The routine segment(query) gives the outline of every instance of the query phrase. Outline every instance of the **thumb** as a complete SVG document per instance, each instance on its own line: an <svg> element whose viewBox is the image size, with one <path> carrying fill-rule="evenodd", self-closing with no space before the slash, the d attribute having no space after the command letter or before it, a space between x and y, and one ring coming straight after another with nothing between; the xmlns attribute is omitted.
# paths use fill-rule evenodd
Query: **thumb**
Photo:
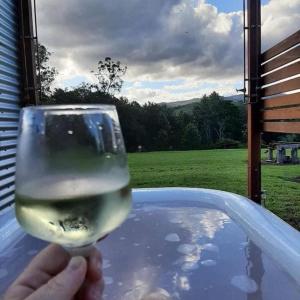
<svg viewBox="0 0 300 300"><path fill-rule="evenodd" d="M29 299L32 300L67 300L71 300L80 288L83 283L84 282L87 270L87 261L82 257L78 256L72 258L66 268L60 273L48 281L48 283L43 286L36 291Z"/></svg>

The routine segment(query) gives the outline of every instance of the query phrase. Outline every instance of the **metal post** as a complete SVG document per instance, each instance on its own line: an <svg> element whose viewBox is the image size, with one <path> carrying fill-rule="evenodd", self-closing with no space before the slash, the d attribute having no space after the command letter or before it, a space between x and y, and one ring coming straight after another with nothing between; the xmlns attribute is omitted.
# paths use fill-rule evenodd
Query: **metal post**
<svg viewBox="0 0 300 300"><path fill-rule="evenodd" d="M247 51L248 73L248 196L254 201L261 204L261 158L260 149L261 137L260 96L260 73L261 39L261 5L260 0L247 0L248 39L247 43L248 47Z"/></svg>
<svg viewBox="0 0 300 300"><path fill-rule="evenodd" d="M283 147L277 146L277 164L283 164L285 161L286 151Z"/></svg>
<svg viewBox="0 0 300 300"><path fill-rule="evenodd" d="M38 103L37 87L36 82L36 77L35 54L33 24L32 13L32 9L31 0L21 0L17 2L19 3L18 12L19 16L20 36L21 60L22 64L23 90L22 105L34 105Z"/></svg>
<svg viewBox="0 0 300 300"><path fill-rule="evenodd" d="M298 152L298 147L296 146L292 148L291 153L291 160L293 164L294 162L294 164L298 163L298 155L297 150Z"/></svg>
<svg viewBox="0 0 300 300"><path fill-rule="evenodd" d="M269 162L273 162L273 148L274 147L270 146L268 148L268 159L265 161Z"/></svg>

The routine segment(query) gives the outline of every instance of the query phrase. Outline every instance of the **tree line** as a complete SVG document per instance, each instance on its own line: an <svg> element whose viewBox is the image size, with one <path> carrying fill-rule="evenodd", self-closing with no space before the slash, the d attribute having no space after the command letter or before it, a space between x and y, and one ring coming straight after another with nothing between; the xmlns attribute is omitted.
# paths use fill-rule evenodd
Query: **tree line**
<svg viewBox="0 0 300 300"><path fill-rule="evenodd" d="M179 112L167 106L149 102L143 105L135 101L130 101L124 97L116 97L100 90L95 90L93 85L84 83L77 87L70 90L64 89L55 89L51 95L47 97L45 103L58 105L63 104L112 104L116 106L118 113L125 142L128 151L181 150L235 146L245 142L245 119L244 106L235 104L230 101L226 100L215 92L208 96L204 96L195 106L191 114L186 113L182 111Z"/></svg>
<svg viewBox="0 0 300 300"><path fill-rule="evenodd" d="M115 61L108 57L98 62L97 70L93 72L98 80L98 84L83 83L76 87L70 89L50 88L57 74L57 70L49 65L49 59L51 54L43 45L39 45L36 52L39 56L40 68L39 77L42 104L112 104L116 106L118 113L126 146L128 151L180 150L201 149L221 147L235 147L246 142L246 108L244 104L226 100L215 92L209 95L204 95L193 107L192 111L188 113L183 110L170 108L166 105L149 102L142 105L135 101L130 101L126 98L114 96L122 89L123 78L128 67L122 65L120 61Z"/></svg>

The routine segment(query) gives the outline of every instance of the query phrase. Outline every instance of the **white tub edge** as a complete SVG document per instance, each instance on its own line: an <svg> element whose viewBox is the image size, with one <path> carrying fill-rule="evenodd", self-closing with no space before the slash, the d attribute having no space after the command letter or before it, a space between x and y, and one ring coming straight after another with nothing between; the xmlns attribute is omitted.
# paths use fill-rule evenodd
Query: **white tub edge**
<svg viewBox="0 0 300 300"><path fill-rule="evenodd" d="M223 210L230 217L239 224L251 239L270 256L288 273L294 278L300 286L300 233L295 229L278 217L266 209L256 204L252 201L242 196L227 192L215 190L196 188L148 188L144 189L134 189L133 198L137 200L142 196L142 199L152 201L155 196L156 201L184 200L189 201L199 201L214 206L218 209Z"/></svg>

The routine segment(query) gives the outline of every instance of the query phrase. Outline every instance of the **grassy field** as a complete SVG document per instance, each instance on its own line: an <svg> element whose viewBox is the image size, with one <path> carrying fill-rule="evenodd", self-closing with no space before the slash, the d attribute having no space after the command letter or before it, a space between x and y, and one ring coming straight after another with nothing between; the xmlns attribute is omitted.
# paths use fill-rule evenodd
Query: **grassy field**
<svg viewBox="0 0 300 300"><path fill-rule="evenodd" d="M246 179L247 165L247 154L245 149L235 149L233 150L213 150L191 151L157 152L129 154L129 165L132 178L132 187L170 187L175 186L212 188L232 192L246 196L247 183ZM300 179L300 165L268 165L264 164L262 167L262 184L267 196L265 206L270 210L300 230L300 184L293 180L296 178Z"/></svg>

